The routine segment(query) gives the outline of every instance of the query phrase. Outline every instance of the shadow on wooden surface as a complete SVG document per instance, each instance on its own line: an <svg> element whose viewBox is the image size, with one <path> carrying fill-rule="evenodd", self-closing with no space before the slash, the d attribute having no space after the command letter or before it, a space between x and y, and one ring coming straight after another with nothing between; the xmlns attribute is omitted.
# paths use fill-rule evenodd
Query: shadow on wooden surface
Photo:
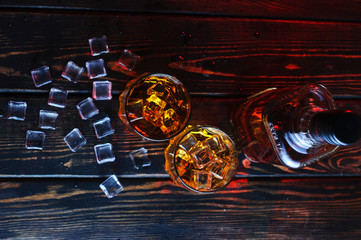
<svg viewBox="0 0 361 240"><path fill-rule="evenodd" d="M86 61L102 57L106 61L108 73L106 78L113 82L115 90L120 91L132 77L120 72L115 63L123 49L128 48L143 58L135 69L137 75L146 72L161 72L173 75L180 79L190 92L208 94L252 94L269 87L277 87L294 86L311 82L316 82L326 85L334 95L358 96L361 92L361 76L359 69L361 62L361 24L346 22L328 22L285 20L275 20L159 15L155 16L130 14L90 15L78 14L72 15L60 14L11 13L5 12L0 15L0 78L0 89L35 89L30 76L30 70L45 64L50 66L54 81L53 86L66 86L70 90L91 90L91 82L84 76L78 85L67 84L66 80L61 79L61 73L69 59L84 67ZM107 35L111 53L96 57L90 56L88 42L89 37ZM40 89L49 89L48 85Z"/></svg>
<svg viewBox="0 0 361 240"><path fill-rule="evenodd" d="M156 239L178 238L185 239L240 239L324 239L331 235L333 239L358 238L360 231L359 217L361 192L360 178L340 178L316 179L287 179L270 181L266 180L249 181L241 180L233 182L223 192L207 195L197 195L177 187L168 181L160 180L130 180L120 179L126 189L113 199L107 199L98 186L102 180L56 180L48 179L47 181L30 179L22 181L0 182L1 232L0 239L28 239L32 238L41 239L135 239L139 238Z"/></svg>

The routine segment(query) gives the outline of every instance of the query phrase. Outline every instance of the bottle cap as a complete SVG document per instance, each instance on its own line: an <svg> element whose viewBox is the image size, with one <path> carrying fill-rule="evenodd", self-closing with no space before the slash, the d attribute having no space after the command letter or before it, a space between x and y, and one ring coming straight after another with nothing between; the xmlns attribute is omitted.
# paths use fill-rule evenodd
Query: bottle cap
<svg viewBox="0 0 361 240"><path fill-rule="evenodd" d="M311 130L313 137L334 145L350 145L356 143L361 137L361 118L356 114L349 111L328 111L314 114Z"/></svg>

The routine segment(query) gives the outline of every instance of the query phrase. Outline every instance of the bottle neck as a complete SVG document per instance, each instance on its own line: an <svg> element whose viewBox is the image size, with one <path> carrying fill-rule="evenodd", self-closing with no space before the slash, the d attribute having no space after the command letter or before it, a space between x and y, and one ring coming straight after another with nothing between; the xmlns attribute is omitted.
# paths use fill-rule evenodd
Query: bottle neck
<svg viewBox="0 0 361 240"><path fill-rule="evenodd" d="M317 141L322 142L326 142L333 145L337 145L344 146L353 144L357 142L361 137L361 118L356 114L349 111L340 111L335 110L331 111L327 111L315 113L311 120L311 125L310 132L312 137Z"/></svg>

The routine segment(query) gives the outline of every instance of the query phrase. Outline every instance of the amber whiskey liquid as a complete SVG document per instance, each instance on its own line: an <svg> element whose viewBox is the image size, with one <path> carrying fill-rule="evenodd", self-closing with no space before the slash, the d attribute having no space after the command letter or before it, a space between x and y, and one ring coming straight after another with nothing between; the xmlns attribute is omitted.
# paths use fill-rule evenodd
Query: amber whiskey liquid
<svg viewBox="0 0 361 240"><path fill-rule="evenodd" d="M212 127L199 127L189 127L176 137L170 140L170 144L165 151L165 157L166 159L165 168L172 178L175 183L189 190L197 192L213 192L221 189L229 183L236 173L238 162L236 149L231 139L224 132Z"/></svg>
<svg viewBox="0 0 361 240"><path fill-rule="evenodd" d="M316 84L309 84L301 87L281 89L268 89L249 98L238 107L232 116L231 121L244 153L247 158L255 162L262 162L276 164L282 164L291 168L299 168L330 155L334 153L341 145L348 145L354 143L359 139L361 130L359 117L352 113L336 111L334 103L331 95L324 86Z"/></svg>
<svg viewBox="0 0 361 240"><path fill-rule="evenodd" d="M164 74L150 74L141 77L130 82L120 97L120 105L119 116L128 127L132 131L147 139L154 140L167 140L182 130L186 125L190 115L191 109L190 98L184 86L174 77Z"/></svg>

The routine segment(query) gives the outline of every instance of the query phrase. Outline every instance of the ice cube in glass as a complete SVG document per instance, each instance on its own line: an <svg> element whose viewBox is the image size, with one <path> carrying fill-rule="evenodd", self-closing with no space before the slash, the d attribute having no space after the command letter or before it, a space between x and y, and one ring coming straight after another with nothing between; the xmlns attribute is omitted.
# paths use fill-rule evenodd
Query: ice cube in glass
<svg viewBox="0 0 361 240"><path fill-rule="evenodd" d="M26 102L10 101L9 100L8 107L8 116L7 114L8 119L18 120L20 121L24 121L25 119L26 114L27 104Z"/></svg>
<svg viewBox="0 0 361 240"><path fill-rule="evenodd" d="M112 134L116 131L112 128L111 124L110 119L109 117L104 117L104 118L97 121L93 123L93 127L94 127L97 138L99 139Z"/></svg>
<svg viewBox="0 0 361 240"><path fill-rule="evenodd" d="M78 150L84 145L85 145L87 141L86 140L78 128L74 128L69 134L65 136L64 140L72 152L76 152Z"/></svg>
<svg viewBox="0 0 361 240"><path fill-rule="evenodd" d="M149 167L151 164L151 162L149 158L148 159L147 149L143 148L139 148L141 149L138 149L129 153L131 160L135 169L143 168L145 167Z"/></svg>
<svg viewBox="0 0 361 240"><path fill-rule="evenodd" d="M98 164L101 164L109 162L114 162L115 158L114 154L113 153L112 144L108 143L104 143L106 144L101 144L94 146L94 149L96 157Z"/></svg>
<svg viewBox="0 0 361 240"><path fill-rule="evenodd" d="M108 198L112 198L119 193L124 189L122 185L119 181L117 177L114 175L112 175L102 183L98 186L104 191L105 194Z"/></svg>
<svg viewBox="0 0 361 240"><path fill-rule="evenodd" d="M38 87L40 87L47 84L52 82L52 78L50 74L50 70L48 66L44 65L31 71L32 78L35 86Z"/></svg>
<svg viewBox="0 0 361 240"><path fill-rule="evenodd" d="M100 112L94 103L93 99L89 97L89 98L86 99L80 102L77 106L77 108L82 119L85 120L86 120L98 114Z"/></svg>
<svg viewBox="0 0 361 240"><path fill-rule="evenodd" d="M103 77L107 75L104 64L104 60L102 59L96 59L98 60L94 60L86 62L86 66L88 73L89 80L90 79L95 79L93 78Z"/></svg>
<svg viewBox="0 0 361 240"><path fill-rule="evenodd" d="M109 48L107 42L107 38L104 34L102 37L97 37L91 38L90 37L89 42L91 53L92 56L96 56L104 53L108 53L109 52Z"/></svg>
<svg viewBox="0 0 361 240"><path fill-rule="evenodd" d="M154 94L152 95L146 99L143 108L143 117L149 122L156 124L157 120L162 117L164 110L167 104L167 102L166 102Z"/></svg>
<svg viewBox="0 0 361 240"><path fill-rule="evenodd" d="M118 58L118 63L123 69L128 71L132 71L137 63L139 61L140 57L134 54L130 51L126 49L122 52L122 53L119 59Z"/></svg>
<svg viewBox="0 0 361 240"><path fill-rule="evenodd" d="M45 133L41 131L34 131L28 130L26 136L26 140L25 147L28 149L34 149L43 150L43 148L45 140Z"/></svg>
<svg viewBox="0 0 361 240"><path fill-rule="evenodd" d="M56 128L56 122L58 115L58 113L54 111L42 110L40 110L39 119L39 127L42 129L48 129L55 130Z"/></svg>
<svg viewBox="0 0 361 240"><path fill-rule="evenodd" d="M190 133L179 143L179 147L183 149L184 151L188 152L192 147L198 143L198 142L195 136L191 133Z"/></svg>
<svg viewBox="0 0 361 240"><path fill-rule="evenodd" d="M80 78L83 72L84 72L84 68L82 67L80 67L73 62L71 61L69 61L66 66L63 72L62 73L62 77L74 83L78 83L77 82Z"/></svg>
<svg viewBox="0 0 361 240"><path fill-rule="evenodd" d="M93 84L93 91L92 95L93 99L98 100L111 100L112 98L112 92L111 94L112 87L112 83L109 81L94 81Z"/></svg>
<svg viewBox="0 0 361 240"><path fill-rule="evenodd" d="M51 88L49 95L48 105L60 108L64 108L66 107L66 103L68 94L68 91L59 89L57 88Z"/></svg>

